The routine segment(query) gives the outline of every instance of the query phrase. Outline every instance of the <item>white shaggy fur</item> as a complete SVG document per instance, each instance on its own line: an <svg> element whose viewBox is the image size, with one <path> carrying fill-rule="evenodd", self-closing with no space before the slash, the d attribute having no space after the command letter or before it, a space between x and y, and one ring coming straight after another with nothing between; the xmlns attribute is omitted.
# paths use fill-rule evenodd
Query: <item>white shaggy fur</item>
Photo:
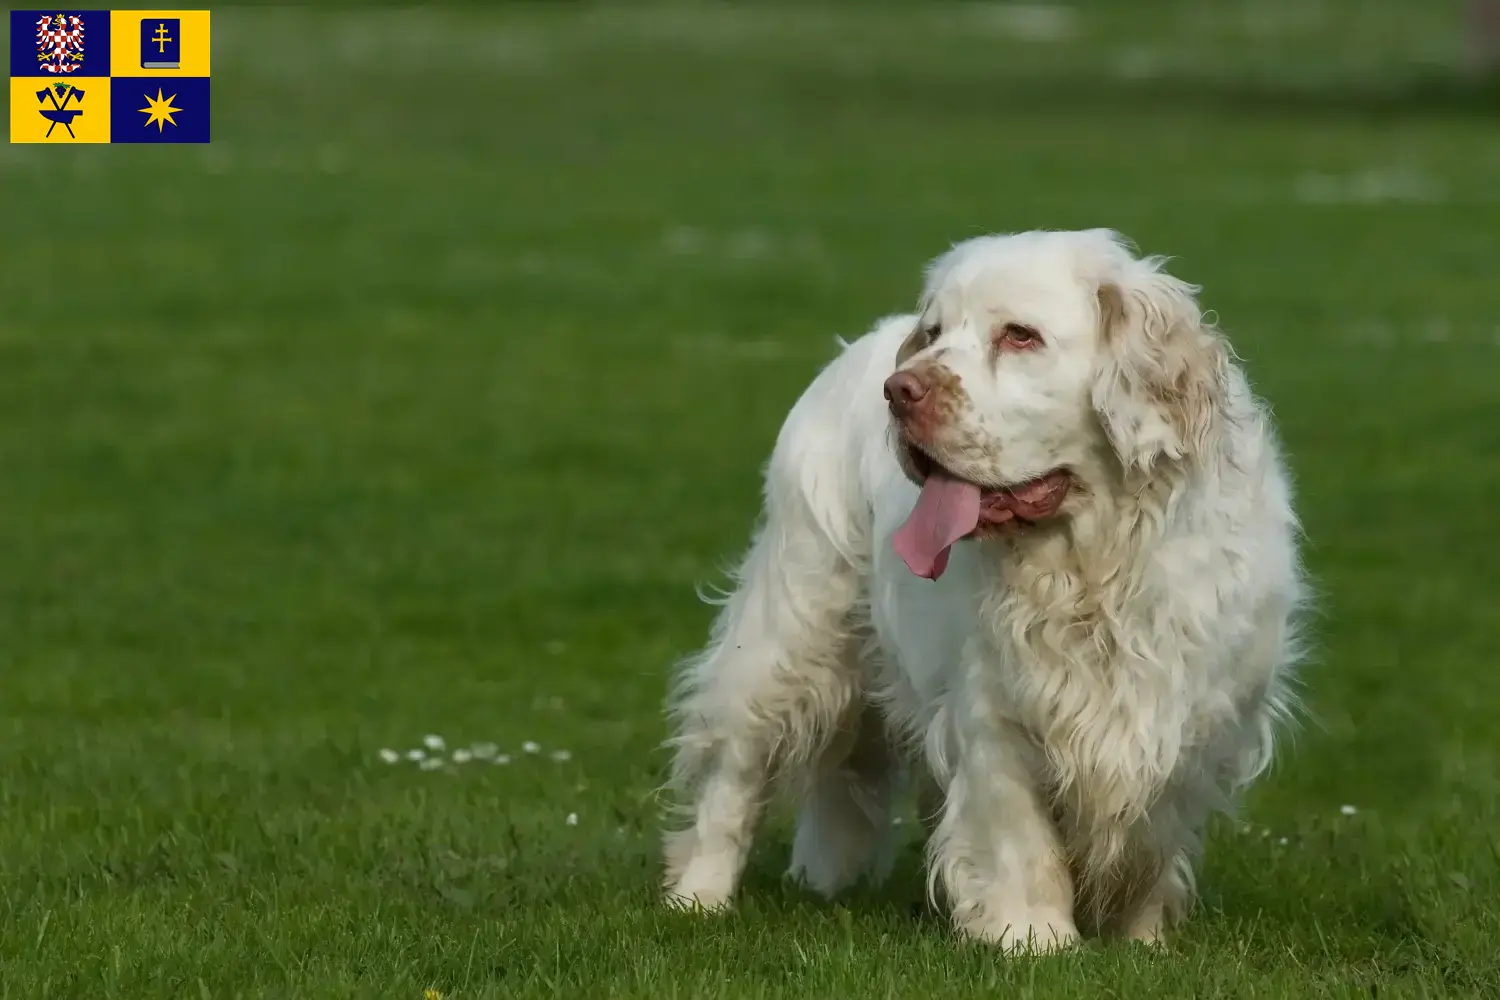
<svg viewBox="0 0 1500 1000"><path fill-rule="evenodd" d="M790 778L802 801L790 872L826 895L887 868L892 804L910 764L925 787L932 888L947 899L958 931L1009 948L1066 946L1083 930L1153 941L1189 908L1204 824L1269 764L1274 726L1287 714L1303 590L1290 488L1266 410L1252 393L1222 334L1203 320L1193 288L1162 272L1159 258L1138 259L1108 230L982 237L958 245L931 266L918 314L885 319L822 370L786 418L766 472L765 515L703 651L681 666L672 698L675 789L687 799L688 823L665 838L667 899L714 910L735 891L771 777ZM881 383L899 367L941 372L954 393L931 455L972 482L1016 483L1065 466L1077 485L1056 517L1018 532L958 542L940 580L916 578L892 552L892 534L913 508L919 490L902 468ZM1041 348L1011 355L995 349L992 331L1018 321L1041 332Z"/></svg>

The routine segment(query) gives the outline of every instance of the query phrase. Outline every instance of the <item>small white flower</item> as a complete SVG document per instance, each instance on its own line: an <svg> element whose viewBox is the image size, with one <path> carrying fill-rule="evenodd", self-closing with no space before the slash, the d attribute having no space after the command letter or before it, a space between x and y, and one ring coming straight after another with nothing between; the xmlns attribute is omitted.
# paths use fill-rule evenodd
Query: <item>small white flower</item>
<svg viewBox="0 0 1500 1000"><path fill-rule="evenodd" d="M457 764L467 763L474 758L472 752L466 749L461 748L453 751L452 756L452 761Z"/></svg>
<svg viewBox="0 0 1500 1000"><path fill-rule="evenodd" d="M475 758L482 759L488 759L493 758L498 751L498 746L494 743L486 742L472 744L470 751Z"/></svg>
<svg viewBox="0 0 1500 1000"><path fill-rule="evenodd" d="M440 751L446 748L445 740L440 735L430 734L423 738L424 745L429 749L436 751Z"/></svg>
<svg viewBox="0 0 1500 1000"><path fill-rule="evenodd" d="M1341 814L1345 816L1353 816L1357 814L1357 808L1351 804L1346 804L1340 807Z"/></svg>
<svg viewBox="0 0 1500 1000"><path fill-rule="evenodd" d="M408 750L406 754L407 759L414 761L422 761L426 756L425 751L419 748L413 748L415 749Z"/></svg>
<svg viewBox="0 0 1500 1000"><path fill-rule="evenodd" d="M523 751L528 754L534 754L539 752L541 748L539 744L533 741L526 741L522 746Z"/></svg>
<svg viewBox="0 0 1500 1000"><path fill-rule="evenodd" d="M571 759L572 755L569 750L563 749L552 752L551 757L554 761L565 762Z"/></svg>
<svg viewBox="0 0 1500 1000"><path fill-rule="evenodd" d="M903 818L898 816L892 819L892 826L899 826L903 824Z"/></svg>
<svg viewBox="0 0 1500 1000"><path fill-rule="evenodd" d="M508 754L497 754L493 760L493 764L498 765L507 765L511 763L511 756Z"/></svg>
<svg viewBox="0 0 1500 1000"><path fill-rule="evenodd" d="M379 756L382 761L388 764L395 764L401 759L401 755L392 749L384 748L379 751Z"/></svg>
<svg viewBox="0 0 1500 1000"><path fill-rule="evenodd" d="M1281 837L1278 841L1278 845L1284 846L1289 843L1289 839L1286 837Z"/></svg>
<svg viewBox="0 0 1500 1000"><path fill-rule="evenodd" d="M578 817L577 813L569 813L565 821L567 826L578 826Z"/></svg>
<svg viewBox="0 0 1500 1000"><path fill-rule="evenodd" d="M439 758L427 758L420 762L419 767L425 771L435 770L442 767L444 762Z"/></svg>

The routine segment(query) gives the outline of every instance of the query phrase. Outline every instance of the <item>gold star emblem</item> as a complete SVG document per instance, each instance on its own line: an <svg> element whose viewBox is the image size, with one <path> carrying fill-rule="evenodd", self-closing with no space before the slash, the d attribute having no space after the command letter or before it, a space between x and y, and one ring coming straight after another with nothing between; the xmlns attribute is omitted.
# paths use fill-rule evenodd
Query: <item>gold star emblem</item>
<svg viewBox="0 0 1500 1000"><path fill-rule="evenodd" d="M163 131L165 123L170 123L176 128L177 124L172 114L184 110L171 106L177 94L163 99L160 86L157 95L154 100L147 94L143 95L149 106L138 110L149 115L148 120L144 123L146 127L153 123L157 124L159 133Z"/></svg>

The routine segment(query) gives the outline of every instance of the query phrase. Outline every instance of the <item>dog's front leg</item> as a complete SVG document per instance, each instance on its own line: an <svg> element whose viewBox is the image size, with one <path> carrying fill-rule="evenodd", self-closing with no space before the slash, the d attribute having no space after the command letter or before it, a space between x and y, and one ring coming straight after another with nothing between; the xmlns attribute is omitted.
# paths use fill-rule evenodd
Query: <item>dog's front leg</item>
<svg viewBox="0 0 1500 1000"><path fill-rule="evenodd" d="M930 846L932 883L940 883L951 905L955 925L961 934L1000 945L1006 951L1048 952L1064 948L1079 938L1073 918L1074 888L1057 831L1027 761L1033 750L1011 727L985 719L959 734L942 814ZM974 720L974 701L962 713Z"/></svg>

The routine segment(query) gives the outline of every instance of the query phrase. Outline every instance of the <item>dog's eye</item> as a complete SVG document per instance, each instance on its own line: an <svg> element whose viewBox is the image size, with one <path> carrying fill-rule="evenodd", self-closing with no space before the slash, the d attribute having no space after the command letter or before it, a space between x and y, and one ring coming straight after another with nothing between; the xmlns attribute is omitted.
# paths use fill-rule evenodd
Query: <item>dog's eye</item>
<svg viewBox="0 0 1500 1000"><path fill-rule="evenodd" d="M995 332L995 340L997 345L1014 349L1031 349L1041 345L1042 339L1039 333L1035 328L1020 323L1006 323Z"/></svg>
<svg viewBox="0 0 1500 1000"><path fill-rule="evenodd" d="M936 341L942 332L940 324L934 324L923 329L922 332L925 344L930 345Z"/></svg>

